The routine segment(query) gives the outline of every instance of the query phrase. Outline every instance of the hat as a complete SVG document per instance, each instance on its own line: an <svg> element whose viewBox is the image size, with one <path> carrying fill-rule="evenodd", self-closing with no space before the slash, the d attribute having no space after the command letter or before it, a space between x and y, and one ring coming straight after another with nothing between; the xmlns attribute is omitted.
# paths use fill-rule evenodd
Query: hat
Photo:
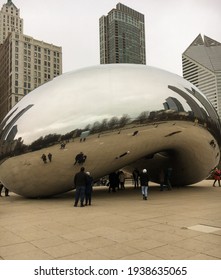
<svg viewBox="0 0 221 280"><path fill-rule="evenodd" d="M147 173L147 170L145 169L144 168L142 172L144 173Z"/></svg>

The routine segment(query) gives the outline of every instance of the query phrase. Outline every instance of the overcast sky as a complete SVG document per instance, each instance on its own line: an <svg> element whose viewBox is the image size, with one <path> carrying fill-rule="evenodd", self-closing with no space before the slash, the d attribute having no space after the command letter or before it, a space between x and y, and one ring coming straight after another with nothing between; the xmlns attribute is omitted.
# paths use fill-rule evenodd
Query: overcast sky
<svg viewBox="0 0 221 280"><path fill-rule="evenodd" d="M37 39L62 47L63 57L63 73L80 68L99 64L99 18L103 15L105 15L120 2L144 14L145 16L146 54L146 59L147 65L158 67L170 71L182 76L182 64L181 55L197 36L200 33L221 42L221 0L124 0L120 1L112 0L27 0L14 0L12 1L20 10L20 16L24 21L24 33ZM0 6L7 2L7 0L0 0Z"/></svg>

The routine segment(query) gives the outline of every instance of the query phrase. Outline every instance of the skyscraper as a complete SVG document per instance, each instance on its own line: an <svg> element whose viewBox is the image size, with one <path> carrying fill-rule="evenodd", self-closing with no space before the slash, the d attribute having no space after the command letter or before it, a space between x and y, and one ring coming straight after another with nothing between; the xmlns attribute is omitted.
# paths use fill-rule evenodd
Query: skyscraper
<svg viewBox="0 0 221 280"><path fill-rule="evenodd" d="M99 21L100 45L100 64L119 63L127 63L142 64L146 64L145 45L145 28L144 15L120 3L118 3L115 8L110 11L107 16L102 16Z"/></svg>
<svg viewBox="0 0 221 280"><path fill-rule="evenodd" d="M62 48L33 38L23 34L23 19L20 18L20 10L14 5L12 1L8 0L6 4L5 3L0 11L0 122L10 109L23 97L35 88L61 74L62 72Z"/></svg>
<svg viewBox="0 0 221 280"><path fill-rule="evenodd" d="M20 18L20 10L13 4L11 0L8 0L6 4L4 4L0 12L0 44L4 44L3 43L7 37L10 32L14 32L18 33L23 34L23 19Z"/></svg>
<svg viewBox="0 0 221 280"><path fill-rule="evenodd" d="M203 92L213 105L217 111L218 114L221 118L221 43L218 42L204 35L204 40L200 34L196 38L191 44L184 52L182 55L182 59L183 77L192 83L196 86Z"/></svg>

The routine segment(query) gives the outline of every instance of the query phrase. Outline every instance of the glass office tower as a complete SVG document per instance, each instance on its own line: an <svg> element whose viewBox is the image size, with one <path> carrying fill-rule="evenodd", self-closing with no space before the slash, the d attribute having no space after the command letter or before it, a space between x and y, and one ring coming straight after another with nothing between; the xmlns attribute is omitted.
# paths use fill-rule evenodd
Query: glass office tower
<svg viewBox="0 0 221 280"><path fill-rule="evenodd" d="M145 30L144 15L120 3L118 3L115 8L110 11L107 16L102 16L99 21L100 35L100 64L121 63L146 64L145 45Z"/></svg>

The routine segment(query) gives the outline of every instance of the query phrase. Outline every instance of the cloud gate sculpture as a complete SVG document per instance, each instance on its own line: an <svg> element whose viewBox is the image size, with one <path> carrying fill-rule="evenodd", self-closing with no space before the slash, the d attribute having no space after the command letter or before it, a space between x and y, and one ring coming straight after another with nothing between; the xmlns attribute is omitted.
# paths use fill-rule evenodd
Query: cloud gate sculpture
<svg viewBox="0 0 221 280"><path fill-rule="evenodd" d="M194 86L179 76L159 69L142 65L114 64L116 65L100 65L66 73L43 85L33 91L16 104L6 116L0 125L0 179L11 191L26 197L44 197L62 193L71 190L73 186L73 176L80 168L78 164L74 164L76 155L81 152L87 156L84 165L86 171L90 171L93 177L97 179L121 168L130 172L135 168L147 168L152 182L159 182L159 175L161 170L169 167L173 168L172 179L172 185L185 185L198 182L206 178L214 167L219 163L220 155L220 122L216 111L202 93ZM52 161L47 159L48 153L52 155ZM41 156L46 155L46 163Z"/></svg>

